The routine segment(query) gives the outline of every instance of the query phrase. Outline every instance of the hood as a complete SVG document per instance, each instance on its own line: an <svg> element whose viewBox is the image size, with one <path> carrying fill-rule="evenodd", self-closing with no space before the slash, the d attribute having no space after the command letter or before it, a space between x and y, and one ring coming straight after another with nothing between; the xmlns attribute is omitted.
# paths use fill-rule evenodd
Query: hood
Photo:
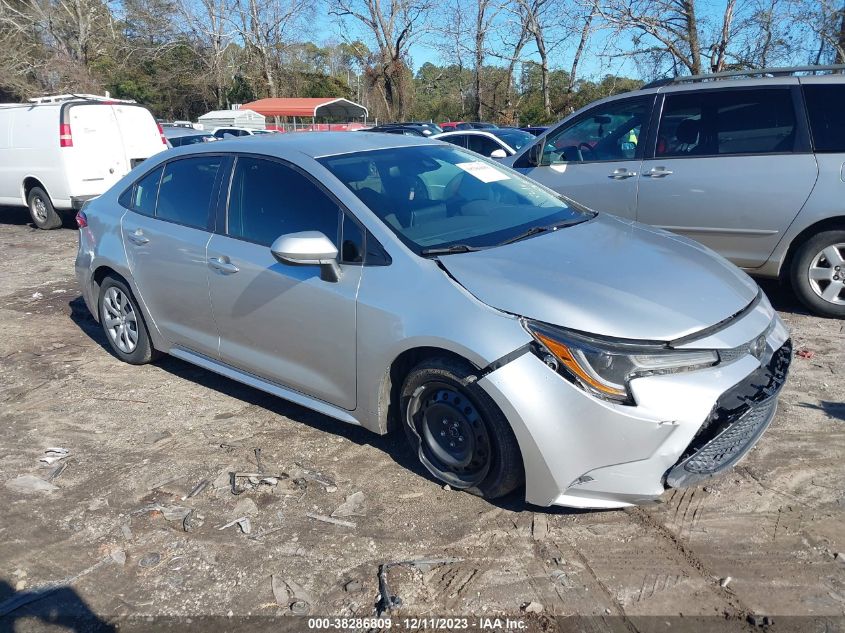
<svg viewBox="0 0 845 633"><path fill-rule="evenodd" d="M450 274L479 300L500 310L563 327L604 336L668 342L714 325L742 310L755 298L759 288L751 278L728 261L693 241L644 225L601 213L589 221L507 245L480 251L444 256L440 260Z"/></svg>

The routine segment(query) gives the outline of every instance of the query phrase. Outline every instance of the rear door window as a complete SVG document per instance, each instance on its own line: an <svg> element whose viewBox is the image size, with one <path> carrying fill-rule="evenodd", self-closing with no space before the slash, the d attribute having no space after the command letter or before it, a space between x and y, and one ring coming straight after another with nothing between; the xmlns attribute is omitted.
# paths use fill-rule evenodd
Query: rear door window
<svg viewBox="0 0 845 633"><path fill-rule="evenodd" d="M171 161L166 164L161 180L156 211L157 218L204 230L209 228L210 208L218 171L223 161L222 156L201 156Z"/></svg>
<svg viewBox="0 0 845 633"><path fill-rule="evenodd" d="M227 234L231 237L242 239L269 247L280 235L305 231L321 231L337 246L340 221L340 207L315 184L305 176L292 168L279 162L249 157L238 157L230 191L227 224Z"/></svg>
<svg viewBox="0 0 845 633"><path fill-rule="evenodd" d="M657 139L656 156L665 157L763 154L791 152L795 144L797 124L791 94L789 89L771 89L737 90L730 89L710 92L687 92L666 95Z"/></svg>
<svg viewBox="0 0 845 633"><path fill-rule="evenodd" d="M845 103L845 84L804 84L803 89L815 152L824 153L845 153L845 112L843 112L843 103Z"/></svg>
<svg viewBox="0 0 845 633"><path fill-rule="evenodd" d="M502 147L495 141L485 136L477 135L467 135L467 147L471 150L488 157L496 150Z"/></svg>
<svg viewBox="0 0 845 633"><path fill-rule="evenodd" d="M150 216L154 216L160 180L163 171L163 167L159 167L142 178L131 188L126 192L130 194L126 200L126 193L122 196L120 202L132 210L143 215Z"/></svg>

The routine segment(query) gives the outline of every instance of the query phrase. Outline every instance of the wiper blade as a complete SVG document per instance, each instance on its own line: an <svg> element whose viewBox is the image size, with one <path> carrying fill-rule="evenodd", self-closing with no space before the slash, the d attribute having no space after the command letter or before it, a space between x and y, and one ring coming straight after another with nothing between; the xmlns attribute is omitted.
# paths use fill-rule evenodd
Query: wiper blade
<svg viewBox="0 0 845 633"><path fill-rule="evenodd" d="M534 226L522 233L512 237L498 244L500 246L510 244L528 238L537 234L551 231L581 223L586 219L580 219L570 220L546 226Z"/></svg>
<svg viewBox="0 0 845 633"><path fill-rule="evenodd" d="M457 243L459 244L454 244L444 247L436 247L423 249L420 251L421 255L435 255L444 254L461 253L482 250L482 247L475 247L467 244Z"/></svg>

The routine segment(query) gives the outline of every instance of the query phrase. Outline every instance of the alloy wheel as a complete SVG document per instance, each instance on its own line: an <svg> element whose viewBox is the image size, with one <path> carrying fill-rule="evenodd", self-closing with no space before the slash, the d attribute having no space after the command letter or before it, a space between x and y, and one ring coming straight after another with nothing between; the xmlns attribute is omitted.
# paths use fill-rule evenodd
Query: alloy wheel
<svg viewBox="0 0 845 633"><path fill-rule="evenodd" d="M809 283L814 293L826 301L838 305L845 305L845 255L845 243L838 243L827 246L813 258L808 270Z"/></svg>
<svg viewBox="0 0 845 633"><path fill-rule="evenodd" d="M105 328L113 344L121 351L130 355L136 348L138 343L138 321L135 310L129 297L119 288L113 286L108 288L103 298L103 320Z"/></svg>
<svg viewBox="0 0 845 633"><path fill-rule="evenodd" d="M32 199L32 211L38 221L42 223L46 222L48 217L48 213L46 205L44 201L41 197L37 196Z"/></svg>

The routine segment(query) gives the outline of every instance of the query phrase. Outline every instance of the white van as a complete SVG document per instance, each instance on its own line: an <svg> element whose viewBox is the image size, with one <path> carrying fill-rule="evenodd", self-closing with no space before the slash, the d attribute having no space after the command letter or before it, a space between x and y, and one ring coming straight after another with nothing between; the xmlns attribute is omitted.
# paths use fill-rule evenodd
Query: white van
<svg viewBox="0 0 845 633"><path fill-rule="evenodd" d="M88 200L101 194L143 160L168 148L162 132L149 110L135 102L110 99L91 95L61 95L34 99L28 103L0 105L0 204L28 206L35 225L43 229L58 228L62 223L61 211L78 209Z"/></svg>

